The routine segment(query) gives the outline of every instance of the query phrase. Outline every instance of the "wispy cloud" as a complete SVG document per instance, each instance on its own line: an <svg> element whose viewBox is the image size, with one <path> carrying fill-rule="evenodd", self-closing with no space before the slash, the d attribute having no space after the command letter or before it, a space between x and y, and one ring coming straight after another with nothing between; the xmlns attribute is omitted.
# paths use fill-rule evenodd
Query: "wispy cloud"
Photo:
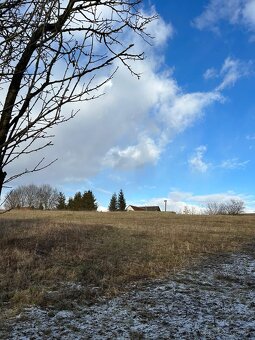
<svg viewBox="0 0 255 340"><path fill-rule="evenodd" d="M223 78L222 82L221 83L217 88L217 90L222 90L226 88L234 85L238 79L249 75L252 73L252 63L251 61L247 62L243 62L237 59L233 59L229 57L225 60L225 61L221 69L220 74Z"/></svg>
<svg viewBox="0 0 255 340"><path fill-rule="evenodd" d="M244 169L250 161L251 160L241 161L237 158L233 158L231 159L225 160L221 163L219 167L226 169Z"/></svg>
<svg viewBox="0 0 255 340"><path fill-rule="evenodd" d="M205 154L207 151L207 147L203 145L201 145L195 149L195 151L193 155L188 161L190 168L194 171L202 173L206 173L209 169L213 170L221 168L223 169L230 170L241 169L245 169L248 164L250 160L241 161L238 157L236 157L224 160L219 163L217 162L206 162L204 158L205 158Z"/></svg>
<svg viewBox="0 0 255 340"><path fill-rule="evenodd" d="M206 163L203 158L204 158L204 155L207 150L206 146L203 145L196 148L195 153L189 160L188 163L192 170L203 173L207 172L210 166L210 163Z"/></svg>
<svg viewBox="0 0 255 340"><path fill-rule="evenodd" d="M253 135L248 135L247 134L246 139L250 141L255 140L255 134Z"/></svg>
<svg viewBox="0 0 255 340"><path fill-rule="evenodd" d="M221 83L216 87L216 91L222 91L227 88L231 87L241 78L246 77L252 74L253 74L253 62L251 61L243 61L229 57L227 58L226 58L220 70L218 72L216 68L208 68L204 74L204 77L206 80L215 78L217 79L221 79Z"/></svg>
<svg viewBox="0 0 255 340"><path fill-rule="evenodd" d="M216 69L214 68L210 68L208 69L207 69L203 76L205 80L216 78L218 77L218 73Z"/></svg>
<svg viewBox="0 0 255 340"><path fill-rule="evenodd" d="M255 30L255 0L210 0L209 4L205 8L201 15L200 15L193 20L193 25L201 30L208 29L213 31L218 34L220 33L220 21L226 21L233 25L240 25L244 26L248 30L254 32Z"/></svg>

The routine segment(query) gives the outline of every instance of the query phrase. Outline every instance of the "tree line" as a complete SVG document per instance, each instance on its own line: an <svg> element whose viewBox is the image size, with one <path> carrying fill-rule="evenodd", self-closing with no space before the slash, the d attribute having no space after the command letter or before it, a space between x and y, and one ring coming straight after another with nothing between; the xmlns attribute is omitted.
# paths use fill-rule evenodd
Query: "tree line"
<svg viewBox="0 0 255 340"><path fill-rule="evenodd" d="M93 211L97 210L98 206L96 199L94 195L91 190L83 192L85 193L77 192L73 197L69 198L67 202L64 193L60 192L58 198L58 203L56 208L60 210L82 210ZM126 211L126 200L122 189L120 189L118 196L115 192L112 196L108 207L109 211Z"/></svg>
<svg viewBox="0 0 255 340"><path fill-rule="evenodd" d="M98 207L98 205L95 197L92 191L88 190L89 191L84 191L82 194L79 190L79 192L76 192L74 196L69 198L67 202L66 201L65 195L61 192L59 192L58 201L56 208L60 210L64 210L85 211L96 211Z"/></svg>
<svg viewBox="0 0 255 340"><path fill-rule="evenodd" d="M16 188L7 193L4 203L5 207L7 210L23 208L47 210L57 209L58 210L91 211L96 211L98 207L98 204L94 194L91 190L85 191L82 193L79 191L75 193L73 197L66 199L65 194L59 191L48 184L46 184L39 186L32 184L28 185L23 185ZM118 195L114 193L111 198L109 205L109 211L125 211L126 207L126 202L122 188Z"/></svg>
<svg viewBox="0 0 255 340"><path fill-rule="evenodd" d="M20 186L15 189L11 190L6 196L4 202L5 209L9 210L22 208L48 210L56 209L61 210L86 210L90 211L97 210L98 206L94 195L91 190L87 191L84 191L84 193L78 192L66 202L66 199L64 194L51 186L46 184L39 186L32 184L28 185L24 185Z"/></svg>
<svg viewBox="0 0 255 340"><path fill-rule="evenodd" d="M6 210L21 208L48 210L56 209L58 210L89 211L96 211L98 207L98 204L95 196L91 190L85 191L81 194L80 190L67 200L63 192L60 192L55 188L48 184L38 185L31 184L29 185L22 185L10 191L5 197L4 204ZM243 200L237 199L230 199L230 200L222 202L211 201L206 203L202 213L209 215L238 215L244 212L245 208ZM112 195L107 209L112 212L119 211L126 211L126 200L122 188L117 195L116 192ZM185 206L181 213L186 214L197 214L196 208Z"/></svg>

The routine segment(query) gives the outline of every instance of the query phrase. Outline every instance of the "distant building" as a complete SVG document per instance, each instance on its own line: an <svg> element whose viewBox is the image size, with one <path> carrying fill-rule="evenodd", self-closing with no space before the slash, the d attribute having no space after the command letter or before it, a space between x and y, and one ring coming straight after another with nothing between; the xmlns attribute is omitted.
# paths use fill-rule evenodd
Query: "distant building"
<svg viewBox="0 0 255 340"><path fill-rule="evenodd" d="M161 211L160 207L158 206L136 206L130 205L125 209L128 211Z"/></svg>

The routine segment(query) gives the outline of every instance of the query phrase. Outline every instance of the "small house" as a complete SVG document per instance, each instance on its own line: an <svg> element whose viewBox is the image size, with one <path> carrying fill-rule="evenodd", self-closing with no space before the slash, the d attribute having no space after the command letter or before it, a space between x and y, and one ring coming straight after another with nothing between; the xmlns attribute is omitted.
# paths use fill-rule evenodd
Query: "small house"
<svg viewBox="0 0 255 340"><path fill-rule="evenodd" d="M152 211L150 212L155 211L161 211L160 207L158 206L137 206L129 205L126 210L129 211Z"/></svg>

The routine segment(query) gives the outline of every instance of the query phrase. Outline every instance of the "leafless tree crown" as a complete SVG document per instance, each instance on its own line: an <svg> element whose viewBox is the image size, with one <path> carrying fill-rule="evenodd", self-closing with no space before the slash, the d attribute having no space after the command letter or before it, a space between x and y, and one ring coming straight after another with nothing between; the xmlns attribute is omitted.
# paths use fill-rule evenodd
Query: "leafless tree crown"
<svg viewBox="0 0 255 340"><path fill-rule="evenodd" d="M110 66L117 59L129 69L131 73L138 76L131 67L130 61L143 60L143 55L133 51L133 45L126 36L131 31L146 40L151 38L146 32L146 25L156 18L153 16L146 17L141 10L141 0L20 0L6 0L0 2L0 88L1 92L0 111L0 193L4 183L9 182L14 176L7 178L6 167L22 155L37 151L51 144L49 132L51 127L67 120L74 116L76 112L71 111L69 117L60 112L64 104L80 101L90 100L99 96L101 87L113 76L115 70L110 67L107 78L100 70ZM31 171L38 171L46 165L40 162L32 170L25 169L24 173ZM34 143L39 140L43 143Z"/></svg>
<svg viewBox="0 0 255 340"><path fill-rule="evenodd" d="M48 209L52 209L56 208L58 202L58 198L59 194L56 188L46 184L39 186L33 185L35 184L31 184L26 186L20 186L15 189L11 190L6 196L5 201L5 206L6 210L9 210L17 208L23 208Z"/></svg>
<svg viewBox="0 0 255 340"><path fill-rule="evenodd" d="M211 201L206 203L205 213L209 215L238 215L244 212L245 206L243 201L239 199L230 199L230 200L223 202L219 202Z"/></svg>

